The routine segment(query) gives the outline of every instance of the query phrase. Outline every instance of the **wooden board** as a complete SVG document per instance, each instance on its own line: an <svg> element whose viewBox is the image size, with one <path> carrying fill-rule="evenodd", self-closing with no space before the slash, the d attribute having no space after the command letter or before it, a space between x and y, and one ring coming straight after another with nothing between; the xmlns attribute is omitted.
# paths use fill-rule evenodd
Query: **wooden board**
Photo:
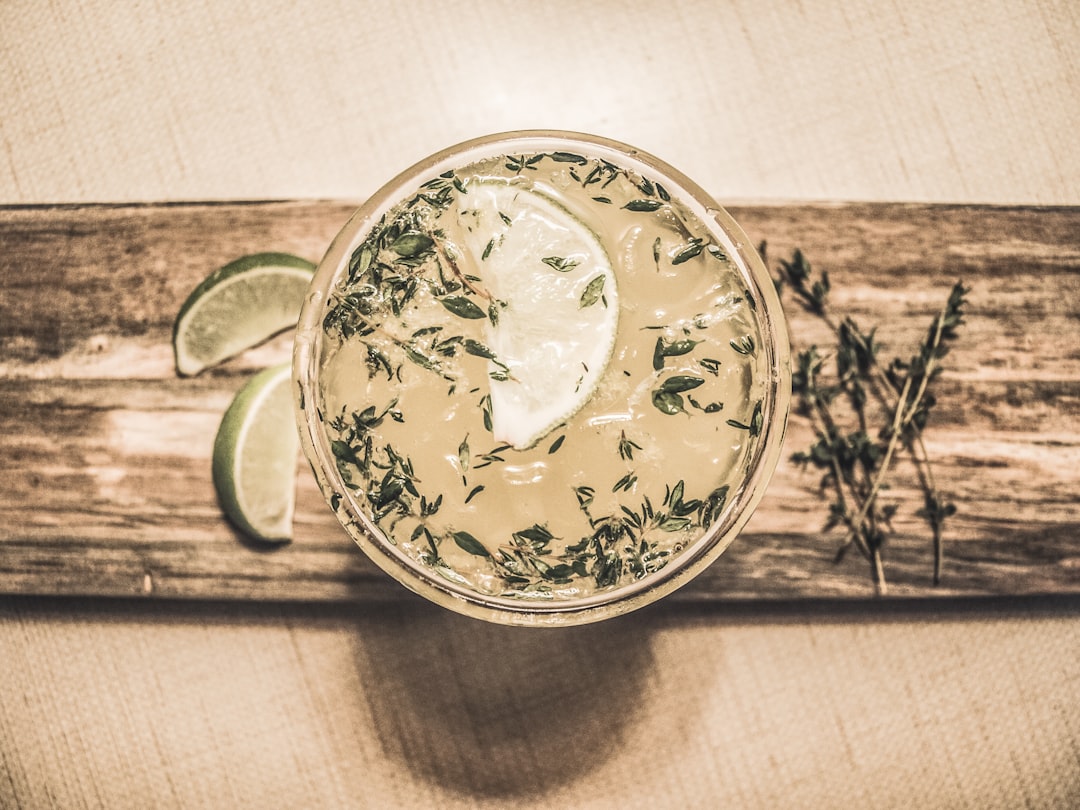
<svg viewBox="0 0 1080 810"><path fill-rule="evenodd" d="M281 249L317 260L353 207L349 203L309 201L156 205L3 208L0 217L0 592L262 599L340 600L406 598L406 591L372 566L339 529L302 463L295 541L279 549L246 545L221 517L210 481L209 454L219 418L238 387L254 369L288 356L288 339L279 339L196 379L178 379L173 372L169 332L177 309L192 287L211 270L245 253ZM966 325L939 384L939 406L925 435L941 488L961 509L947 527L943 582L933 587L931 542L913 513L919 500L903 470L889 495L903 502L884 561L891 595L908 597L1080 592L1080 209L876 205L731 206L732 212L756 242L767 238L771 257L786 257L796 245L832 278L834 304L867 326L877 322L890 354L908 355L958 277L972 289ZM717 563L673 598L685 600L864 598L874 595L867 563L855 553L834 565L838 536L821 533L825 515L815 473L798 470L786 457L749 528ZM790 309L795 344L825 343L826 335L812 318ZM810 444L809 426L796 417L790 427L786 454Z"/></svg>

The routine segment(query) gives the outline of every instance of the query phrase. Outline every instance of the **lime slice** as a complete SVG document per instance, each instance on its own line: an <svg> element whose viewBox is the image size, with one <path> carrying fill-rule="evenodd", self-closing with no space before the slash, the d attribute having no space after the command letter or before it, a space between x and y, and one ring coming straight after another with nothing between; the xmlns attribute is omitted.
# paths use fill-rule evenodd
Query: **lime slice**
<svg viewBox="0 0 1080 810"><path fill-rule="evenodd" d="M286 542L291 539L299 438L295 424L291 391L291 365L281 364L264 370L253 376L237 394L223 416L215 441L212 460L213 481L221 504L228 517L239 529L253 539L272 542Z"/></svg>
<svg viewBox="0 0 1080 810"><path fill-rule="evenodd" d="M194 289L180 309L173 330L173 346L177 372L183 376L192 376L249 348L296 324L301 306L315 267L310 261L284 253L260 253L237 259L211 274Z"/></svg>
<svg viewBox="0 0 1080 810"><path fill-rule="evenodd" d="M491 405L493 437L520 450L531 446L578 411L590 399L605 370L613 350L618 322L617 287L610 259L596 233L556 201L539 192L495 180L471 181L458 218L463 244L482 283L495 299L496 317L488 325L487 341L497 360L491 362Z"/></svg>

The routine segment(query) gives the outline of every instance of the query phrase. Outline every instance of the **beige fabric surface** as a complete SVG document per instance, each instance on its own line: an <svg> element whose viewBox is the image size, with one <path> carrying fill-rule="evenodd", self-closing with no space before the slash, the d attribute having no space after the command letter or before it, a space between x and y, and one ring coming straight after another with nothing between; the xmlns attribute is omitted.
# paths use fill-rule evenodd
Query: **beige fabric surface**
<svg viewBox="0 0 1080 810"><path fill-rule="evenodd" d="M469 137L514 128L572 128L620 139L650 151L687 172L720 199L856 199L1076 203L1080 164L1075 135L1080 22L1072 0L859 2L775 0L654 2L630 0L520 2L344 0L313 2L67 2L0 2L0 69L3 105L0 128L0 202L362 196L426 154Z"/></svg>
<svg viewBox="0 0 1080 810"><path fill-rule="evenodd" d="M403 596L401 603L377 608L0 598L0 808L536 807L1064 808L1080 806L1080 619L1077 599L910 605L659 606L603 624L557 632L505 629L467 620ZM424 154L466 137L503 129L546 126L596 132L638 144L688 172L722 199L861 199L1080 204L1080 6L1070 0L854 2L345 2L6 2L0 12L0 203L291 197L360 197Z"/></svg>
<svg viewBox="0 0 1080 810"><path fill-rule="evenodd" d="M935 611L653 609L601 625L532 632L481 624L411 600L402 606L374 611L263 606L171 605L133 609L124 603L1 601L0 652L4 664L0 735L0 807L303 807L832 808L963 808L1074 807L1078 793L1080 638L1074 604L1047 604L1038 609Z"/></svg>

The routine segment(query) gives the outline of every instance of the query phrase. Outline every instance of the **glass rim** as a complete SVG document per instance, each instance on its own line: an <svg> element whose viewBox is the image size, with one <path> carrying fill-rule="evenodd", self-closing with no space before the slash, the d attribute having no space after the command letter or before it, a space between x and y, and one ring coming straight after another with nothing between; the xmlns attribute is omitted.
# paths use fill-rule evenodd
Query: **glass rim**
<svg viewBox="0 0 1080 810"><path fill-rule="evenodd" d="M550 626L593 622L634 610L668 595L705 569L730 545L756 509L779 460L790 404L790 348L784 315L769 272L738 224L708 193L675 168L643 150L604 137L560 130L519 130L475 138L436 152L395 176L360 205L338 232L318 265L302 307L294 343L292 374L296 388L295 407L302 447L324 497L351 538L378 567L412 591L453 611L501 624ZM375 224L405 197L415 193L420 184L444 172L485 159L513 153L549 152L573 149L655 177L719 239L758 305L752 310L764 337L769 375L762 400L762 429L751 455L747 474L730 494L720 518L691 542L660 570L633 581L578 598L528 599L483 594L445 579L388 542L344 484L320 416L319 377L325 313L330 296L352 254Z"/></svg>

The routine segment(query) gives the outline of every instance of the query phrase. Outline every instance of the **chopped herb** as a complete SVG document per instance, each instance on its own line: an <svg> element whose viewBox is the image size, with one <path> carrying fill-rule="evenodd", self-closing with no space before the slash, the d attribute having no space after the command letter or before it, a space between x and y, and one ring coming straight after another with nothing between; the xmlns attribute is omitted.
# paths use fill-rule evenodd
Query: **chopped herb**
<svg viewBox="0 0 1080 810"><path fill-rule="evenodd" d="M672 265L679 265L699 255L704 248L703 241L695 237L688 245L680 249L672 259Z"/></svg>
<svg viewBox="0 0 1080 810"><path fill-rule="evenodd" d="M405 356L411 361L417 365L428 370L442 373L442 368L438 361L426 355L418 349L410 345L405 345L404 350Z"/></svg>
<svg viewBox="0 0 1080 810"><path fill-rule="evenodd" d="M421 494L420 515L422 518L429 517L437 513L442 504L443 498L442 493L433 501L428 501L426 497Z"/></svg>
<svg viewBox="0 0 1080 810"><path fill-rule="evenodd" d="M394 252L403 257L413 257L432 250L434 243L431 237L423 233L413 231L401 234L389 247Z"/></svg>
<svg viewBox="0 0 1080 810"><path fill-rule="evenodd" d="M455 531L451 533L456 544L462 549L470 554L477 556L487 557L491 556L487 549L474 536L467 532L463 531Z"/></svg>
<svg viewBox="0 0 1080 810"><path fill-rule="evenodd" d="M568 272L581 264L581 260L554 256L550 256L542 259L543 263L560 272Z"/></svg>
<svg viewBox="0 0 1080 810"><path fill-rule="evenodd" d="M693 407L709 414L719 412L723 407L723 403L717 402L710 403L704 406L693 397L688 394L687 399Z"/></svg>
<svg viewBox="0 0 1080 810"><path fill-rule="evenodd" d="M698 387L705 382L702 378L686 375L676 375L665 380L661 385L661 390L666 392L675 393L680 393L691 390Z"/></svg>
<svg viewBox="0 0 1080 810"><path fill-rule="evenodd" d="M507 169L516 173L519 173L525 169L529 169L535 171L537 170L536 164L544 157L542 154L536 154L527 158L523 156L507 156L506 165Z"/></svg>
<svg viewBox="0 0 1080 810"><path fill-rule="evenodd" d="M331 449L334 455L341 460L359 467L362 463L352 446L346 442L341 440L333 440L331 443Z"/></svg>
<svg viewBox="0 0 1080 810"><path fill-rule="evenodd" d="M618 450L620 457L625 460L633 460L633 451L643 449L640 445L626 437L625 430L620 435Z"/></svg>
<svg viewBox="0 0 1080 810"><path fill-rule="evenodd" d="M591 505L595 492L594 488L587 486L576 486L573 489L578 500L579 506L584 509Z"/></svg>
<svg viewBox="0 0 1080 810"><path fill-rule="evenodd" d="M717 377L721 364L721 361L710 358L703 358L698 363L707 371Z"/></svg>
<svg viewBox="0 0 1080 810"><path fill-rule="evenodd" d="M760 399L755 404L749 427L750 436L755 436L759 435L763 426L763 405Z"/></svg>
<svg viewBox="0 0 1080 810"><path fill-rule="evenodd" d="M580 155L568 152L556 151L551 154L552 161L570 163L580 165L584 165L588 163L587 159Z"/></svg>
<svg viewBox="0 0 1080 810"><path fill-rule="evenodd" d="M590 280L581 296L579 304L579 308L585 308L593 305L601 299L606 278L607 277L601 274Z"/></svg>
<svg viewBox="0 0 1080 810"><path fill-rule="evenodd" d="M704 341L697 341L690 339L681 339L670 342L666 342L662 337L658 337L654 348L653 359L653 366L654 370L659 371L663 369L665 358L685 355L689 353L699 344Z"/></svg>
<svg viewBox="0 0 1080 810"><path fill-rule="evenodd" d="M708 529L721 515L725 506L729 490L729 485L723 485L712 492L702 501L699 510L699 520L703 529Z"/></svg>
<svg viewBox="0 0 1080 810"><path fill-rule="evenodd" d="M478 456L483 463L475 466L474 469L481 469L494 463L505 462L505 458L501 454L508 450L512 449L512 445L506 444L501 444L488 452Z"/></svg>
<svg viewBox="0 0 1080 810"><path fill-rule="evenodd" d="M385 372L388 379L392 379L394 371L391 363L389 359L380 349L370 343L366 343L365 346L367 353L367 366L371 375L374 376L381 370Z"/></svg>
<svg viewBox="0 0 1080 810"><path fill-rule="evenodd" d="M458 459L463 472L467 472L469 468L470 458L470 450L468 442L468 436L467 434L458 447Z"/></svg>
<svg viewBox="0 0 1080 810"><path fill-rule="evenodd" d="M490 394L486 394L481 397L480 403L480 407L482 414L483 422L485 429L491 432L493 428L491 399Z"/></svg>
<svg viewBox="0 0 1080 810"><path fill-rule="evenodd" d="M465 338L463 342L463 346L467 354L478 357L490 360L496 360L496 356L492 350L483 344L471 338Z"/></svg>
<svg viewBox="0 0 1080 810"><path fill-rule="evenodd" d="M637 200L632 200L623 206L624 209L635 212L653 212L662 207L664 203L658 200L650 199L641 199Z"/></svg>
<svg viewBox="0 0 1080 810"><path fill-rule="evenodd" d="M534 524L527 529L512 533L512 536L519 546L526 545L535 553L546 553L548 544L556 537L545 527L539 524Z"/></svg>
<svg viewBox="0 0 1080 810"><path fill-rule="evenodd" d="M672 532L681 531L690 527L693 524L689 518L665 517L658 526L661 531L668 532Z"/></svg>
<svg viewBox="0 0 1080 810"><path fill-rule="evenodd" d="M745 335L737 340L733 339L729 341L732 348L738 353L744 355L752 355L755 350L755 342L751 335Z"/></svg>
<svg viewBox="0 0 1080 810"><path fill-rule="evenodd" d="M472 301L463 296L455 295L442 297L437 300L448 310L459 317L466 319L482 319L487 317L484 311Z"/></svg>
<svg viewBox="0 0 1080 810"><path fill-rule="evenodd" d="M651 400L653 405L664 414L670 415L674 415L685 411L683 400L680 394L659 389L652 391Z"/></svg>

